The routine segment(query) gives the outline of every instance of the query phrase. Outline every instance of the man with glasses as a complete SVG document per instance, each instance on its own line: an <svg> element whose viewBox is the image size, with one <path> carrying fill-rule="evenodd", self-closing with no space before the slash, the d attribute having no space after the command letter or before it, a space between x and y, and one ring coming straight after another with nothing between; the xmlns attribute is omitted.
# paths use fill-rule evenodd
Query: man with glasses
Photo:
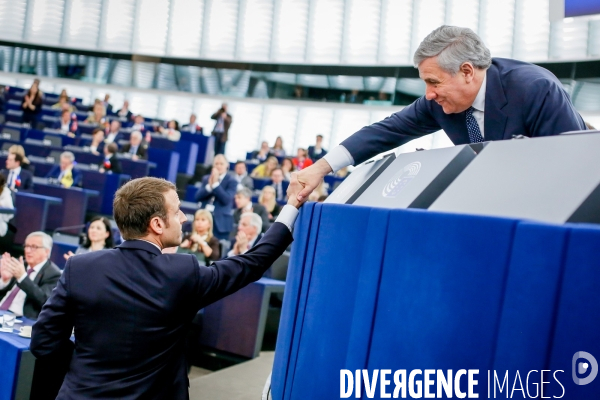
<svg viewBox="0 0 600 400"><path fill-rule="evenodd" d="M23 263L23 258L17 259L6 253L2 256L0 263L0 310L7 310L21 316L36 320L42 308L61 276L61 272L55 264L49 260L52 247L52 238L43 232L33 232L27 236L24 247L26 264Z"/></svg>

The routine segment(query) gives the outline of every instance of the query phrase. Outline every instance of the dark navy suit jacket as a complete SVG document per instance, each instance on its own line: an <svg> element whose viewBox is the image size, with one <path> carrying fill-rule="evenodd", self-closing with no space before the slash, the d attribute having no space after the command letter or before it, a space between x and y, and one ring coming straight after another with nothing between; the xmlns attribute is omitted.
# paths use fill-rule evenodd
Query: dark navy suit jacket
<svg viewBox="0 0 600 400"><path fill-rule="evenodd" d="M198 310L238 290L261 277L292 241L292 236L285 224L275 223L261 241L245 254L216 262L209 267L201 266L192 254L162 254L155 245L140 240L126 241L117 248L77 255L69 259L55 290L43 308L33 329L31 352L39 359L48 359L68 346L73 327L75 336L75 353L57 399L88 399L92 398L113 399L188 399L187 365L185 359L185 339L192 321Z"/></svg>
<svg viewBox="0 0 600 400"><path fill-rule="evenodd" d="M33 176L31 172L21 168L21 172L20 172L19 176L21 183L18 187L15 184L15 189L22 191L33 191ZM8 185L8 177L11 171L4 169L0 172L7 180Z"/></svg>
<svg viewBox="0 0 600 400"><path fill-rule="evenodd" d="M202 180L202 184L196 194L196 201L202 202L204 207L208 204L213 197L215 209L213 213L214 225L217 231L224 233L229 233L233 227L233 202L237 189L237 181L227 173L218 187L209 193L206 189L210 175L205 176Z"/></svg>
<svg viewBox="0 0 600 400"><path fill-rule="evenodd" d="M522 135L530 137L555 135L569 131L586 129L583 119L575 109L568 95L557 78L546 69L527 63L508 59L494 58L490 67L487 71L484 120L484 136L486 141L511 139L515 135ZM341 143L349 152L357 165L382 152L392 149L418 137L443 129L455 145L470 143L466 125L466 112L446 115L436 101L428 101L423 96L406 108L377 123L363 128Z"/></svg>
<svg viewBox="0 0 600 400"><path fill-rule="evenodd" d="M73 168L72 171L73 182L72 186L75 187L81 187L82 185L82 173L77 168ZM57 179L60 175L61 171L60 169L60 165L55 165L49 172L46 176L46 178L52 178Z"/></svg>

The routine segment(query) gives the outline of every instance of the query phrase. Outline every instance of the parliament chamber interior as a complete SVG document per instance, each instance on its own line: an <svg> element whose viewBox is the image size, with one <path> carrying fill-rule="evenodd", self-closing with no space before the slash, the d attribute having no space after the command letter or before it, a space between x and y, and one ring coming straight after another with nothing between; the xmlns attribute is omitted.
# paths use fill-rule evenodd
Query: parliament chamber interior
<svg viewBox="0 0 600 400"><path fill-rule="evenodd" d="M600 4L595 0L181 0L0 0L0 400L111 398L270 400L353 398L598 398L600 262Z"/></svg>

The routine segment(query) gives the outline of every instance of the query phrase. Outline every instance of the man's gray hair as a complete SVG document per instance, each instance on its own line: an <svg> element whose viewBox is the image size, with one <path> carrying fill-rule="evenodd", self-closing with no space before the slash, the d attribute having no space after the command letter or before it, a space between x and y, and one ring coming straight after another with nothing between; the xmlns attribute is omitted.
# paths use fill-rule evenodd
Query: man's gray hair
<svg viewBox="0 0 600 400"><path fill-rule="evenodd" d="M26 238L26 240L32 237L40 237L42 240L42 247L48 250L52 250L53 245L53 241L51 237L47 234L41 231L37 231L30 233Z"/></svg>
<svg viewBox="0 0 600 400"><path fill-rule="evenodd" d="M251 199L252 197L252 191L249 189L245 187L239 189L236 194L240 195L246 198Z"/></svg>
<svg viewBox="0 0 600 400"><path fill-rule="evenodd" d="M130 137L136 137L141 140L143 137L141 132L139 131L135 131L131 132L131 133Z"/></svg>
<svg viewBox="0 0 600 400"><path fill-rule="evenodd" d="M262 219L258 214L251 212L246 212L241 215L241 216L240 220L245 217L250 217L250 225L254 226L257 230L257 234L260 234L262 230L262 223L263 225Z"/></svg>
<svg viewBox="0 0 600 400"><path fill-rule="evenodd" d="M64 151L66 152L61 153L61 158L65 158L69 160L71 163L75 161L75 157L73 153L69 151Z"/></svg>
<svg viewBox="0 0 600 400"><path fill-rule="evenodd" d="M466 62L470 62L473 66L479 69L486 69L490 67L491 63L491 55L489 50L478 35L470 29L459 27L443 25L430 33L420 44L414 55L413 61L416 69L426 59L433 57L438 56L437 62L440 67L447 72L453 75L457 73L461 65Z"/></svg>

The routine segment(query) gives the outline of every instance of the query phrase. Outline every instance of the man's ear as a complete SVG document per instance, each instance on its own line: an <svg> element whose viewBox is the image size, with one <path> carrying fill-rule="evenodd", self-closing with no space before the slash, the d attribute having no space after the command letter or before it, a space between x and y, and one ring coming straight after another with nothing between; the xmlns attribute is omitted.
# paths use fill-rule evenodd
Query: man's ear
<svg viewBox="0 0 600 400"><path fill-rule="evenodd" d="M160 235L163 233L164 227L164 223L161 218L157 217L153 217L150 222L149 225L149 231L154 234L156 235Z"/></svg>
<svg viewBox="0 0 600 400"><path fill-rule="evenodd" d="M465 82L469 83L473 80L475 73L475 69L473 65L469 62L464 62L460 67L460 72L465 78Z"/></svg>

